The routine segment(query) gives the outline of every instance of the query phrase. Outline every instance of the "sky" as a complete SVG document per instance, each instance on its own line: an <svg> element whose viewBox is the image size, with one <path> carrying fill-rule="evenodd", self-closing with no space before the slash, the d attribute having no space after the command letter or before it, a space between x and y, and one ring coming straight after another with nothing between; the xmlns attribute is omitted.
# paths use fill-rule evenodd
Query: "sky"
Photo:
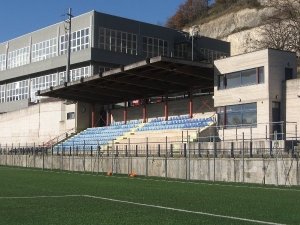
<svg viewBox="0 0 300 225"><path fill-rule="evenodd" d="M53 24L58 23L67 19L66 13L68 8L72 8L73 17L93 10L105 13L153 24L165 24L166 20L175 13L181 3L183 3L187 0L0 0L0 44L9 40L23 35Z"/></svg>

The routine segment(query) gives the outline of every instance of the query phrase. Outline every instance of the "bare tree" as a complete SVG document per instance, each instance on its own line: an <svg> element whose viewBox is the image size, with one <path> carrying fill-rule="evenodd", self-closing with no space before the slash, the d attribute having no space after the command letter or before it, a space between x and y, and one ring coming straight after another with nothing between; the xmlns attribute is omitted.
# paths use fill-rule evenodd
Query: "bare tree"
<svg viewBox="0 0 300 225"><path fill-rule="evenodd" d="M246 39L244 44L248 45L245 50L257 49L272 48L282 50L293 51L297 53L298 59L298 77L300 77L300 0L271 0L268 6L270 7L270 13L262 16L261 19L264 24L260 27L259 32L259 38L255 40L251 40L251 38ZM251 41L251 45L249 44Z"/></svg>
<svg viewBox="0 0 300 225"><path fill-rule="evenodd" d="M273 0L269 6L274 10L268 15L263 15L261 19L265 23L260 29L261 40L256 40L257 48L273 48L281 50L295 51L299 57L300 53L300 0Z"/></svg>

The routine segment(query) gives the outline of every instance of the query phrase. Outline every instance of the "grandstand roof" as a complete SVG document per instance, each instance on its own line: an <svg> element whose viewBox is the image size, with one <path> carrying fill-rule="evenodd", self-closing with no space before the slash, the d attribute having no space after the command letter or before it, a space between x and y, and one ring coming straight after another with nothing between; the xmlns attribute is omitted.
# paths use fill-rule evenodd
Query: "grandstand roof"
<svg viewBox="0 0 300 225"><path fill-rule="evenodd" d="M89 77L72 82L42 90L37 92L37 95L92 103L99 103L104 105L109 104L158 96L163 96L166 92L173 93L187 91L192 87L196 89L213 89L213 64L189 61L162 56L152 58L147 58L146 60L128 65Z"/></svg>

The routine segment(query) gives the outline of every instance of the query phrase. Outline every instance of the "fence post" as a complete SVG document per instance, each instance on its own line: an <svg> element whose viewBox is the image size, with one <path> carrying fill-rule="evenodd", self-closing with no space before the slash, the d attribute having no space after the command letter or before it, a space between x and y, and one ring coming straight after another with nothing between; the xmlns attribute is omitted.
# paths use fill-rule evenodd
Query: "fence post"
<svg viewBox="0 0 300 225"><path fill-rule="evenodd" d="M294 153L295 149L294 148L294 140L292 140L292 158L295 158L295 154Z"/></svg>
<svg viewBox="0 0 300 225"><path fill-rule="evenodd" d="M138 145L136 145L135 151L135 155L137 158L138 154Z"/></svg>
<svg viewBox="0 0 300 225"><path fill-rule="evenodd" d="M35 163L36 165L35 159L36 161L36 155L35 142L34 145L33 151L34 157L34 168L36 167Z"/></svg>
<svg viewBox="0 0 300 225"><path fill-rule="evenodd" d="M44 144L43 142L42 153L42 170L44 170Z"/></svg>
<svg viewBox="0 0 300 225"><path fill-rule="evenodd" d="M250 144L250 158L253 158L253 142L252 141L248 144Z"/></svg>
<svg viewBox="0 0 300 225"><path fill-rule="evenodd" d="M183 146L184 148L184 157L186 158L187 157L187 153L186 144L185 142Z"/></svg>
<svg viewBox="0 0 300 225"><path fill-rule="evenodd" d="M90 161L91 165L90 163L91 170L91 173L93 173L93 147L91 144L91 149L90 156L91 160Z"/></svg>
<svg viewBox="0 0 300 225"><path fill-rule="evenodd" d="M173 157L173 144L170 144L170 156Z"/></svg>
<svg viewBox="0 0 300 225"><path fill-rule="evenodd" d="M215 183L215 177L216 171L215 173L216 165L216 157L217 155L216 150L215 135L213 137L213 141L214 155L214 176L213 180Z"/></svg>
<svg viewBox="0 0 300 225"><path fill-rule="evenodd" d="M277 131L274 131L274 137L275 153L275 178L276 184L274 185L278 186L278 140L277 142L278 138L277 140L278 136Z"/></svg>
<svg viewBox="0 0 300 225"><path fill-rule="evenodd" d="M145 167L146 171L146 175L145 173L146 177L148 177L148 137L146 137L146 169Z"/></svg>
<svg viewBox="0 0 300 225"><path fill-rule="evenodd" d="M234 158L234 144L235 143L231 142L231 150L230 148L231 154L231 158Z"/></svg>
<svg viewBox="0 0 300 225"><path fill-rule="evenodd" d="M160 144L158 144L158 157L162 156L161 155L160 148Z"/></svg>
<svg viewBox="0 0 300 225"><path fill-rule="evenodd" d="M243 141L242 139L242 158L243 162L242 166L243 166L242 170L243 174L242 175L243 177L242 178L244 184L244 180L245 176L244 177L245 173L245 166L244 162L245 164L244 153L244 131L242 134Z"/></svg>
<svg viewBox="0 0 300 225"><path fill-rule="evenodd" d="M85 140L82 142L84 142L83 149L83 168L85 174Z"/></svg>
<svg viewBox="0 0 300 225"><path fill-rule="evenodd" d="M190 137L188 134L187 138L188 142L188 180L190 180L190 171L191 173L190 168Z"/></svg>
<svg viewBox="0 0 300 225"><path fill-rule="evenodd" d="M297 142L297 123L295 126L295 138Z"/></svg>
<svg viewBox="0 0 300 225"><path fill-rule="evenodd" d="M285 138L283 130L284 124L283 125L284 121L282 121L281 124L281 140L285 140Z"/></svg>
<svg viewBox="0 0 300 225"><path fill-rule="evenodd" d="M167 142L167 137L166 135L165 144L165 152L166 156L168 153L167 149L168 149L167 145L168 147Z"/></svg>
<svg viewBox="0 0 300 225"><path fill-rule="evenodd" d="M198 157L201 157L201 145L199 141L198 144Z"/></svg>

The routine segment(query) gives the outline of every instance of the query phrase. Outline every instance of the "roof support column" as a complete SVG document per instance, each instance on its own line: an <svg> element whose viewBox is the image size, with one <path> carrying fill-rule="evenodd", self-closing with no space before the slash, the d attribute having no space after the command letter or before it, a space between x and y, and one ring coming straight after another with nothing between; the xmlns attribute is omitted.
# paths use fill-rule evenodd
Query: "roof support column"
<svg viewBox="0 0 300 225"><path fill-rule="evenodd" d="M148 99L144 98L143 103L143 123L146 123L146 100Z"/></svg>
<svg viewBox="0 0 300 225"><path fill-rule="evenodd" d="M168 121L168 92L166 92L165 95L165 107L164 105L165 113L165 121Z"/></svg>
<svg viewBox="0 0 300 225"><path fill-rule="evenodd" d="M127 124L127 101L125 101L124 104L124 124Z"/></svg>
<svg viewBox="0 0 300 225"><path fill-rule="evenodd" d="M107 126L110 126L111 122L111 110L110 106L112 105L108 104L110 105L107 105Z"/></svg>
<svg viewBox="0 0 300 225"><path fill-rule="evenodd" d="M193 118L193 87L190 87L189 94L190 98L189 105L189 118Z"/></svg>
<svg viewBox="0 0 300 225"><path fill-rule="evenodd" d="M91 118L92 120L92 128L96 127L95 126L95 104L92 104L92 113L91 111L92 115L91 116L93 117Z"/></svg>

